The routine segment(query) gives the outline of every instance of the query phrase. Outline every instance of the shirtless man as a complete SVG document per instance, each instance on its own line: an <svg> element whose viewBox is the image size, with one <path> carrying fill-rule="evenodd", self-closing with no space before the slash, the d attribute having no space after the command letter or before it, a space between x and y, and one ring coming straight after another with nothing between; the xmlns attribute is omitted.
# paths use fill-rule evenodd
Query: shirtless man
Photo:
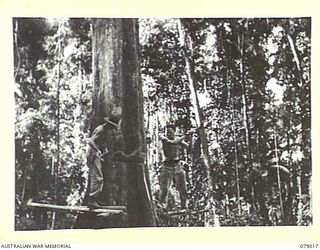
<svg viewBox="0 0 320 250"><path fill-rule="evenodd" d="M103 187L104 182L103 178L102 167L103 157L109 154L111 160L121 162L139 161L143 160L143 155L139 149L135 150L130 154L126 154L121 151L113 152L109 152L107 145L107 137L114 141L119 139L119 133L121 121L120 118L114 115L110 115L112 116L105 118L105 123L99 126L93 131L92 135L89 139L88 144L89 145L87 153L87 164L89 168L88 195L88 200L87 205L91 208L97 208L101 207L98 199Z"/></svg>
<svg viewBox="0 0 320 250"><path fill-rule="evenodd" d="M163 165L161 169L159 178L160 188L160 206L165 207L166 200L169 187L173 178L175 178L176 186L177 184L177 189L180 195L181 204L181 208L184 209L186 205L187 194L186 183L186 178L181 163L180 154L183 147L188 147L188 144L184 140L186 136L182 136L178 138L175 138L175 127L170 125L166 126L167 133L167 137L162 137L163 150L165 158Z"/></svg>

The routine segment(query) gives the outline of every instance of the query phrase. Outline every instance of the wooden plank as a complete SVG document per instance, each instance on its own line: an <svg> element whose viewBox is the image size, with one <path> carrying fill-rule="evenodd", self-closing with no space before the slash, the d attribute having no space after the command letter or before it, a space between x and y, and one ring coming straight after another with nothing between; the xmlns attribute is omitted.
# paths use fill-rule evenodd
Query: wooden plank
<svg viewBox="0 0 320 250"><path fill-rule="evenodd" d="M209 211L205 209L197 211L191 211L184 209L182 210L172 211L168 211L167 214L172 216L185 215L197 214L206 212Z"/></svg>
<svg viewBox="0 0 320 250"><path fill-rule="evenodd" d="M125 213L126 207L122 206L104 206L103 208L91 209L89 207L83 206L67 206L50 204L31 202L30 200L27 204L27 206L32 207L49 209L54 210L62 210L81 213L82 212L92 212L106 214L118 214Z"/></svg>

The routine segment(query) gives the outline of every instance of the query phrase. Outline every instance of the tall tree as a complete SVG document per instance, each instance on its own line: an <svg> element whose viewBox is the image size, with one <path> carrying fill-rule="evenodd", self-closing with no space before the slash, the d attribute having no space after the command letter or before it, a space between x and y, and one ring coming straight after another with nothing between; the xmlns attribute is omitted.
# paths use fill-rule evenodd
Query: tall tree
<svg viewBox="0 0 320 250"><path fill-rule="evenodd" d="M142 87L141 83L140 64L139 39L139 25L137 19L123 19L122 22L124 46L123 47L123 56L124 58L122 66L124 77L122 84L123 88L123 98L122 102L123 106L123 130L125 149L127 152L131 152L137 148L137 145L146 152L144 128ZM128 163L128 186L129 190L128 195L128 204L129 226L155 226L155 217L152 205L152 200L150 186L149 173L146 165L137 163Z"/></svg>
<svg viewBox="0 0 320 250"><path fill-rule="evenodd" d="M196 123L199 128L199 133L201 148L207 175L207 182L208 206L207 206L210 210L211 216L215 219L215 208L213 198L212 196L213 192L213 185L211 175L212 170L213 166L212 167L211 159L209 153L208 141L204 125L204 116L200 106L198 94L195 81L194 70L194 66L191 61L193 49L192 44L192 39L187 35L186 29L184 25L183 20L180 19L178 23L179 30L181 41L182 48L185 60L186 74L187 75L190 89L194 112L195 112ZM214 222L209 225L219 226L219 221L211 220Z"/></svg>
<svg viewBox="0 0 320 250"><path fill-rule="evenodd" d="M140 59L138 41L138 27L136 19L95 19L93 22L93 76L94 80L93 101L93 108L91 124L91 130L103 122L104 117L114 114L119 115L123 121L123 136L124 148L126 152L131 152L139 147L145 149L144 132L142 91L140 73ZM128 225L124 225L125 221L121 218L109 218L102 220L93 215L79 216L75 227L99 228L102 227L116 227L127 226L131 227L142 226L155 226L155 219L153 210L148 177L148 169L144 164L136 163L116 163L109 161L103 162L104 185L102 196L109 205L126 205L128 213ZM118 149L119 143L108 138L107 146L110 151L114 151Z"/></svg>

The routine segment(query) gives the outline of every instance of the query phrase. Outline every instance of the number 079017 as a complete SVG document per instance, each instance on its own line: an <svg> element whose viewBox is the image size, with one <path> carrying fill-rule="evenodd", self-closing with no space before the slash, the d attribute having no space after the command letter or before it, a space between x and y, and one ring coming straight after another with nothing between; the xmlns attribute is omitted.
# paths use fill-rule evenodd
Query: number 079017
<svg viewBox="0 0 320 250"><path fill-rule="evenodd" d="M300 248L305 249L314 249L318 248L318 245L320 244L309 244L303 243L305 244L300 244Z"/></svg>

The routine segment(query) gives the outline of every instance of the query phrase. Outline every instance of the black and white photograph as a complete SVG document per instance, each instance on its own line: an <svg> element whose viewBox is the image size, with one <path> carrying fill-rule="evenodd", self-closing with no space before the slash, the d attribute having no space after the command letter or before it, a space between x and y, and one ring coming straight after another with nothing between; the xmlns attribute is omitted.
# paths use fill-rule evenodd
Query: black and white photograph
<svg viewBox="0 0 320 250"><path fill-rule="evenodd" d="M173 227L280 227L285 226L308 227L313 225L311 113L311 17L266 17L176 18L26 17L14 16L12 22L14 97L14 136L15 156L14 231L24 231L70 229L85 229Z"/></svg>

